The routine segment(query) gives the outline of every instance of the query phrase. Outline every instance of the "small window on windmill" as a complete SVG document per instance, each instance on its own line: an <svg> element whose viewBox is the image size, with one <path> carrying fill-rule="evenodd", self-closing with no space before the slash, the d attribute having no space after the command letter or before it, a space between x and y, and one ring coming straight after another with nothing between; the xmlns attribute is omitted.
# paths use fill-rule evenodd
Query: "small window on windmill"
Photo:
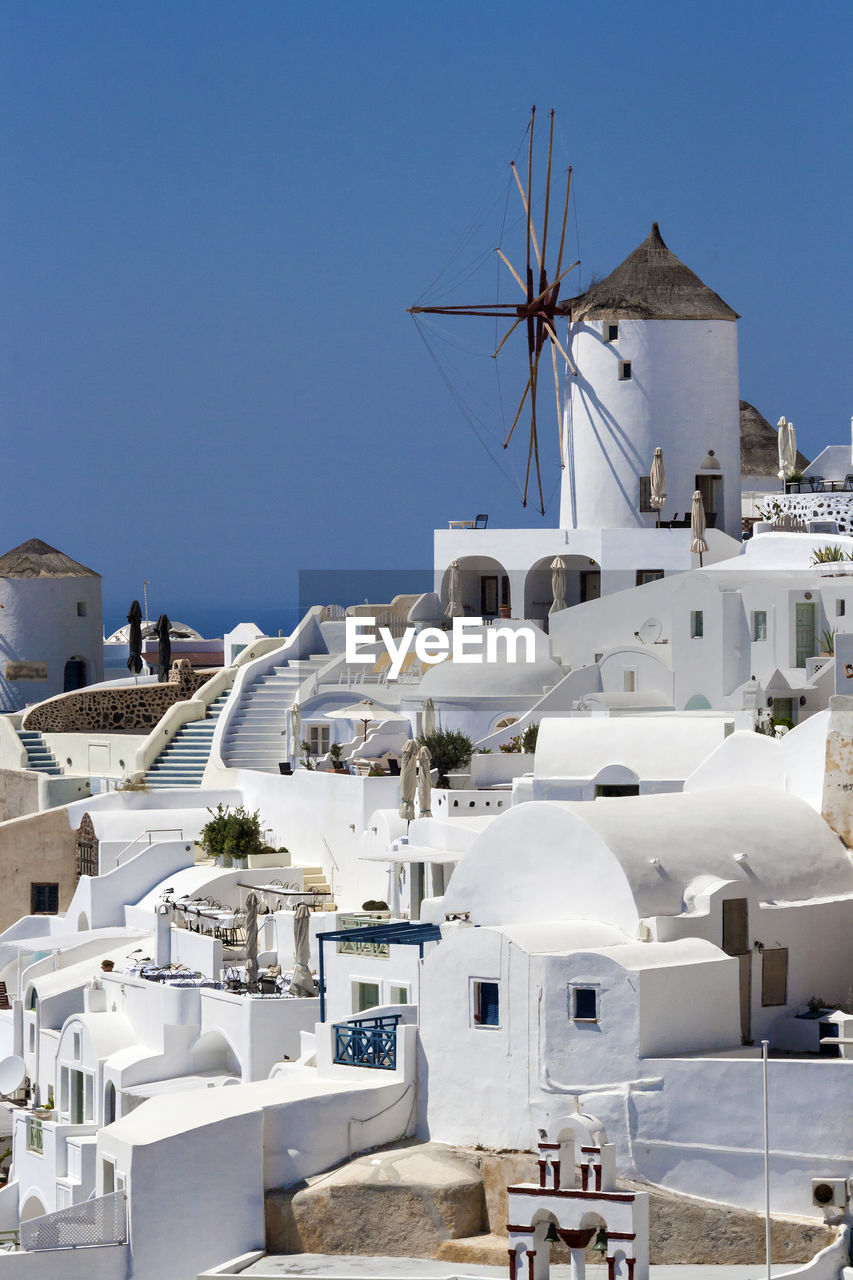
<svg viewBox="0 0 853 1280"><path fill-rule="evenodd" d="M619 335L619 330L618 323L613 322L604 324L604 338L606 343L614 343L618 341Z"/></svg>
<svg viewBox="0 0 853 1280"><path fill-rule="evenodd" d="M569 989L569 1015L572 1021L579 1022L597 1023L599 1019L599 992L597 987L584 985L572 985Z"/></svg>
<svg viewBox="0 0 853 1280"><path fill-rule="evenodd" d="M87 617L87 603L84 601L78 601L76 606L77 616L80 617Z"/></svg>
<svg viewBox="0 0 853 1280"><path fill-rule="evenodd" d="M846 608L846 601L843 599L837 599L836 602L835 612L837 617L845 616Z"/></svg>
<svg viewBox="0 0 853 1280"><path fill-rule="evenodd" d="M632 362L629 360L624 360L619 362L619 381L632 380Z"/></svg>

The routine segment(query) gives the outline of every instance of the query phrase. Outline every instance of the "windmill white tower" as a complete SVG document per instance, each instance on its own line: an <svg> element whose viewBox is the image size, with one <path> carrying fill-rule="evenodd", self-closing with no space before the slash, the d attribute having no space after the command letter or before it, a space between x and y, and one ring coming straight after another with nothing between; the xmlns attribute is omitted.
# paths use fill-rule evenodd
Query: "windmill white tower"
<svg viewBox="0 0 853 1280"><path fill-rule="evenodd" d="M564 529L621 529L654 525L655 515L648 503L648 475L655 447L663 448L667 481L667 516L688 514L694 490L701 491L709 524L740 538L740 439L736 313L666 247L656 222L646 240L612 273L571 303L568 350L578 374L568 378L560 525Z"/></svg>

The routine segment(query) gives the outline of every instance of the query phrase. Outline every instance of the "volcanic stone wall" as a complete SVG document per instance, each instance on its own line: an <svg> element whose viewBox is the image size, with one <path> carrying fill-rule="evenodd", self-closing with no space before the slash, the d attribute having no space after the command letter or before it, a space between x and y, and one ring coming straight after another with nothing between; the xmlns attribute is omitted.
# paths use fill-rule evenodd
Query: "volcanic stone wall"
<svg viewBox="0 0 853 1280"><path fill-rule="evenodd" d="M157 724L169 707L194 695L211 677L211 673L195 672L186 658L173 662L167 684L121 686L109 689L84 689L61 695L38 705L25 715L22 728L44 732L73 732L134 733L147 732Z"/></svg>

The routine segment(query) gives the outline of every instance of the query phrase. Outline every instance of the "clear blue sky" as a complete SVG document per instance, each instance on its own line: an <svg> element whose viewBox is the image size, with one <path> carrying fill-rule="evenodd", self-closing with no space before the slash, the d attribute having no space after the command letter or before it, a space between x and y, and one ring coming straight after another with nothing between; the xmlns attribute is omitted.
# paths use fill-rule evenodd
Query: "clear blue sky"
<svg viewBox="0 0 853 1280"><path fill-rule="evenodd" d="M0 507L0 551L37 535L104 573L105 599L126 605L150 578L152 608L192 621L194 607L231 599L236 619L257 603L295 598L295 571L337 564L386 568L430 564L432 528L483 510L501 525L533 523L449 396L404 309L423 293L486 197L502 190L532 102L558 113L560 153L574 165L578 237L585 275L608 272L659 222L669 245L743 316L740 325L741 393L774 422L783 413L794 420L805 453L848 438L851 396L851 10L849 4L623 2L601 4L505 2L227 3L223 0L43 1L0 9L0 118L2 122L0 366L5 480ZM557 484L557 452L545 431L546 494ZM458 349L452 356L462 378L469 362Z"/></svg>

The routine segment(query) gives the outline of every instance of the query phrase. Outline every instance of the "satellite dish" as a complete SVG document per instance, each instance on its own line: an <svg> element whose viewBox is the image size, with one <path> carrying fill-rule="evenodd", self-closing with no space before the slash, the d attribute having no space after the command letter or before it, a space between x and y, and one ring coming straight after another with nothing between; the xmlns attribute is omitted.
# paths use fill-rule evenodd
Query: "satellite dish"
<svg viewBox="0 0 853 1280"><path fill-rule="evenodd" d="M660 637L663 628L663 624L659 619L653 618L649 618L643 623L639 629L638 635L642 642L646 644L655 644Z"/></svg>
<svg viewBox="0 0 853 1280"><path fill-rule="evenodd" d="M26 1075L26 1064L20 1056L12 1055L6 1057L0 1061L0 1095L6 1096L15 1092L22 1084Z"/></svg>

